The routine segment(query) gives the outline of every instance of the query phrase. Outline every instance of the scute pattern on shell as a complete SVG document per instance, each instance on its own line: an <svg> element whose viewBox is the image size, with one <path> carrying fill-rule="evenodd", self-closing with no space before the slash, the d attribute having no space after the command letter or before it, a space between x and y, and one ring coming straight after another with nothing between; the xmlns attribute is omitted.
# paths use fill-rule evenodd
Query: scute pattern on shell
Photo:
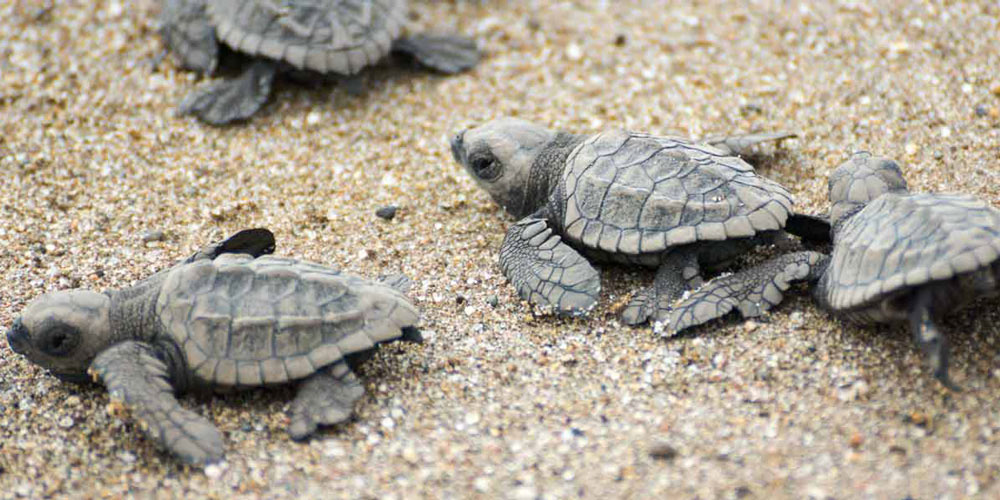
<svg viewBox="0 0 1000 500"><path fill-rule="evenodd" d="M319 368L341 360L346 355L371 349L376 343L398 339L402 329L417 323L418 313L403 295L390 287L314 264L268 256L255 259L243 254L226 254L214 260L203 260L177 267L165 279L156 307L164 330L181 348L194 378L211 384L249 386L286 382L308 376Z"/></svg>
<svg viewBox="0 0 1000 500"><path fill-rule="evenodd" d="M761 231L782 229L791 210L792 197L782 186L756 174L752 166L713 147L676 138L661 137L619 130L596 134L576 148L569 156L563 178L566 193L563 226L568 240L612 253L641 254L660 252L670 247L701 241L714 241L751 236Z"/></svg>
<svg viewBox="0 0 1000 500"><path fill-rule="evenodd" d="M830 267L825 277L825 300L835 311L863 306L901 289L947 279L988 266L1000 257L1000 212L981 200L964 195L916 194L912 195L886 194L873 201L847 221L836 233Z"/></svg>
<svg viewBox="0 0 1000 500"><path fill-rule="evenodd" d="M383 58L389 52L392 42L399 36L405 21L407 2L402 0L208 0L208 13L216 27L219 38L234 48L251 55L260 55L289 63L300 69L308 69L324 73L353 74Z"/></svg>

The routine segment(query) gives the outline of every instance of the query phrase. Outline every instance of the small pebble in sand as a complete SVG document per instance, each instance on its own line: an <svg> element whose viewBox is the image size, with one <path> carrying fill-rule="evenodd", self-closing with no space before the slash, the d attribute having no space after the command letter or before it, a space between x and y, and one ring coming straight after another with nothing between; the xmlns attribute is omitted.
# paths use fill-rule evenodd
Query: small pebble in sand
<svg viewBox="0 0 1000 500"><path fill-rule="evenodd" d="M489 489L490 482L488 478L484 477L480 477L475 479L473 485L477 492L486 493Z"/></svg>
<svg viewBox="0 0 1000 500"><path fill-rule="evenodd" d="M165 238L165 233L160 230L148 230L141 235L141 240L146 243L157 241L163 241Z"/></svg>
<svg viewBox="0 0 1000 500"><path fill-rule="evenodd" d="M856 432L851 436L849 443L851 448L858 449L862 445L864 441L863 437L860 433Z"/></svg>
<svg viewBox="0 0 1000 500"><path fill-rule="evenodd" d="M394 205L388 205L390 206L385 206L378 209L375 211L376 216L385 220L392 220L396 215L398 207Z"/></svg>
<svg viewBox="0 0 1000 500"><path fill-rule="evenodd" d="M212 464L207 466L206 466L204 470L205 476L211 479L217 479L222 475L223 469L219 464Z"/></svg>
<svg viewBox="0 0 1000 500"><path fill-rule="evenodd" d="M671 461L677 457L679 453L674 447L666 443L657 443L650 447L649 452L650 457L657 460Z"/></svg>
<svg viewBox="0 0 1000 500"><path fill-rule="evenodd" d="M576 43L572 43L568 45L566 51L566 55L569 60L574 61L578 61L583 57L583 52L580 46Z"/></svg>

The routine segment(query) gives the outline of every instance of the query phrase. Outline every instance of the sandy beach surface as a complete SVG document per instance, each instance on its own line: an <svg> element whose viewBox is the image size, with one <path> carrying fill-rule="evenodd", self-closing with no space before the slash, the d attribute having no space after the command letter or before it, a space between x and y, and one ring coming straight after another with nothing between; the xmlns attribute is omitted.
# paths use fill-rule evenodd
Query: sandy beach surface
<svg viewBox="0 0 1000 500"><path fill-rule="evenodd" d="M804 212L826 210L826 175L852 151L866 149L900 160L913 191L966 192L1000 205L1000 7L995 1L962 2L884 1L413 1L412 30L460 31L477 37L487 54L481 65L463 76L442 77L390 62L365 73L362 96L337 86L281 83L263 113L242 125L217 130L172 113L178 101L203 81L169 57L154 65L164 46L156 32L157 2L15 0L0 3L0 325L6 329L28 301L44 292L81 286L100 290L124 287L241 228L265 225L277 234L278 253L337 266L368 277L403 271L415 280L411 295L423 314L424 344L385 347L361 370L367 390L351 423L327 429L306 444L290 441L285 431L291 387L214 397L182 396L181 404L209 417L225 435L226 461L205 470L185 468L147 440L135 421L108 411L109 398L101 387L66 385L0 345L0 497L237 496L275 498L939 498L1000 497L1000 301L983 299L943 322L954 352L952 374L965 392L948 392L935 382L904 327L848 327L819 310L800 286L776 312L758 321L728 320L665 342L650 329L625 327L617 320L622 304L653 275L641 269L604 267L601 304L584 320L536 316L500 275L495 254L511 221L452 160L446 141L453 133L489 118L511 115L582 133L614 127L695 137L730 132L792 130L801 138L762 147L757 170L789 187ZM400 206L391 222L375 217L378 207Z"/></svg>

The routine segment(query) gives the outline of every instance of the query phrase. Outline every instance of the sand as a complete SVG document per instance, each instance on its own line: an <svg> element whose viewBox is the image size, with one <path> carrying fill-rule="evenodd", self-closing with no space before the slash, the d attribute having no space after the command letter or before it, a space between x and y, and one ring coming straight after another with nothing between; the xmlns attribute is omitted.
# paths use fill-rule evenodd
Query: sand
<svg viewBox="0 0 1000 500"><path fill-rule="evenodd" d="M950 393L935 382L903 327L848 327L817 309L801 287L774 313L755 323L732 319L668 342L618 322L616 312L635 289L650 282L651 272L606 267L600 306L582 321L535 316L501 276L494 256L511 221L452 160L446 143L452 133L489 118L512 114L581 133L616 127L694 137L741 131L795 130L801 138L765 148L758 171L788 186L805 212L826 210L826 175L852 151L866 149L900 160L913 190L970 192L1000 207L1000 9L995 2L824 2L650 1L414 1L413 27L474 34L488 55L472 73L448 78L389 63L366 73L361 97L335 86L280 85L263 113L242 126L215 129L173 114L174 106L201 81L168 58L153 68L163 46L156 32L156 2L21 1L0 6L0 322L6 328L29 300L47 291L83 286L100 290L127 286L209 242L245 227L267 226L278 235L278 254L314 260L368 276L404 271L416 281L411 296L422 310L426 344L383 348L362 370L368 394L358 405L356 421L325 431L306 445L290 441L285 432L290 389L180 398L183 405L211 418L226 436L226 461L203 471L183 467L148 441L134 421L111 414L103 388L64 384L0 346L0 497L151 496L382 498L817 497L947 498L1000 496L1000 312L997 300L983 300L943 324L953 346L953 377L967 390ZM401 207L392 222L374 216L386 204Z"/></svg>

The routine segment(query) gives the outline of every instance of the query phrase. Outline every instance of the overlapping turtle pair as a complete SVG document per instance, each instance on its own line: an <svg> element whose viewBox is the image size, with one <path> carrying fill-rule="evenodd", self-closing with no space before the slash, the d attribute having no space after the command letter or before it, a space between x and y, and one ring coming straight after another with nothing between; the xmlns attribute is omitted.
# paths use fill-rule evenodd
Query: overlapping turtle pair
<svg viewBox="0 0 1000 500"><path fill-rule="evenodd" d="M786 290L796 281L816 281L815 296L822 307L859 323L909 320L915 341L926 351L936 377L949 388L947 343L934 321L980 296L994 294L1000 286L1000 212L982 201L967 195L910 194L899 166L894 161L857 152L830 177L830 218L793 213L790 193L778 184L757 175L752 166L732 155L761 140L783 138L785 134L740 136L726 139L693 141L613 130L590 136L556 132L522 120L500 119L458 134L452 141L453 156L495 200L519 220L509 228L499 254L500 267L523 299L565 315L583 315L597 303L601 280L588 259L650 266L658 269L652 286L637 293L621 315L625 323L662 322L668 335L721 317L736 308L746 317L758 316L780 303ZM782 230L817 242L832 239L832 254L806 250L779 256L756 267L703 283L701 268L722 266L755 245L772 241ZM674 304L692 289L695 293Z"/></svg>
<svg viewBox="0 0 1000 500"><path fill-rule="evenodd" d="M829 181L833 246L830 255L809 251L780 256L751 269L715 279L677 305L671 313L670 328L673 334L723 316L735 308L745 317L759 316L782 301L782 293L795 281L815 282L813 294L820 307L858 324L908 321L914 340L928 356L935 377L949 388L958 389L948 376L948 341L935 324L940 318L963 307L979 297L995 295L1000 289L1000 211L978 198L960 194L909 193L901 168L893 160L858 152L833 172Z"/></svg>

